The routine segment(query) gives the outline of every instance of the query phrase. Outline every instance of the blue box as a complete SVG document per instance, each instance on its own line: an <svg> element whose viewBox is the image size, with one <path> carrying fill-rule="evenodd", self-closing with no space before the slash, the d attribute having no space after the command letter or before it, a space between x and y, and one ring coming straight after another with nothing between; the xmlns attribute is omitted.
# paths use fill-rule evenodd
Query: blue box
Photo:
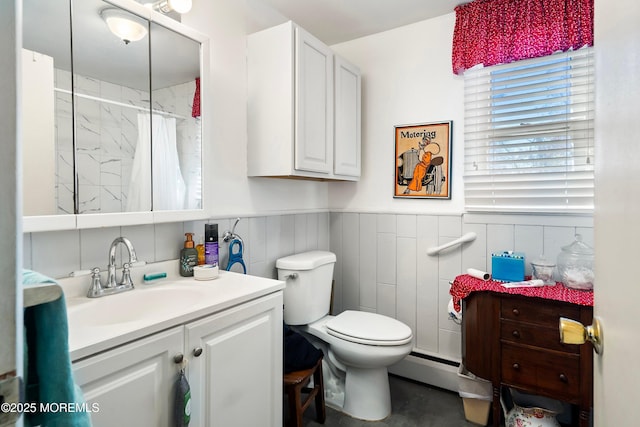
<svg viewBox="0 0 640 427"><path fill-rule="evenodd" d="M525 254L521 252L506 251L501 253L492 253L492 278L497 281L514 282L523 281L525 276Z"/></svg>

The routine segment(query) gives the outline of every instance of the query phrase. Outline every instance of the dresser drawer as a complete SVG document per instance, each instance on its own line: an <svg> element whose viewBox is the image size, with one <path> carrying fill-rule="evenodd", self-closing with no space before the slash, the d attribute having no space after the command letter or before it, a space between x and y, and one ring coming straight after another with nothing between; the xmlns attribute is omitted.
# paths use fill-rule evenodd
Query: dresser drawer
<svg viewBox="0 0 640 427"><path fill-rule="evenodd" d="M559 324L559 317L565 317L575 319L579 319L580 311L579 307L575 305L540 299L512 296L501 298L501 303L500 314L502 319L506 319L531 323L546 326L552 328L557 328Z"/></svg>
<svg viewBox="0 0 640 427"><path fill-rule="evenodd" d="M502 383L517 387L528 387L534 389L542 394L546 393L554 396L559 399L571 402L578 402L580 395L580 358L576 355L563 354L542 350L533 350L527 347L520 347L503 342L502 347L502 362L501 371Z"/></svg>
<svg viewBox="0 0 640 427"><path fill-rule="evenodd" d="M574 354L580 354L580 349L578 345L571 345L560 343L559 327L549 328L534 324L510 320L502 319L500 323L500 338L503 341L532 346Z"/></svg>

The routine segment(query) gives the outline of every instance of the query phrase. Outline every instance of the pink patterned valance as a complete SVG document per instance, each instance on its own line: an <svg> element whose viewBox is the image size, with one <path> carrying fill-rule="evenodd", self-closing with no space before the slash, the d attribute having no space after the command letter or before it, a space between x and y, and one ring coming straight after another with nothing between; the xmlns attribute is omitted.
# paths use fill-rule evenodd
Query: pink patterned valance
<svg viewBox="0 0 640 427"><path fill-rule="evenodd" d="M554 52L580 48L586 45L593 45L593 30L594 0L477 0L456 7L456 23L454 29L452 63L454 74L460 74L477 64L488 66L529 58L545 56Z"/></svg>

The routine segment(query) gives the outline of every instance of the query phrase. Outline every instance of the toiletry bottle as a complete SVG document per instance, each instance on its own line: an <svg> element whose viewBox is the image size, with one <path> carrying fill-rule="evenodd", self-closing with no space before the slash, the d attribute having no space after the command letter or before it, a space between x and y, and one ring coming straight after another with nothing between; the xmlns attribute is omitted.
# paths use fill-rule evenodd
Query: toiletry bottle
<svg viewBox="0 0 640 427"><path fill-rule="evenodd" d="M218 265L218 224L205 224L205 263L211 265Z"/></svg>
<svg viewBox="0 0 640 427"><path fill-rule="evenodd" d="M205 249L203 239L202 237L199 237L199 242L196 246L196 250L198 255L198 258L197 265L201 265L205 264Z"/></svg>
<svg viewBox="0 0 640 427"><path fill-rule="evenodd" d="M193 267L197 265L198 254L194 246L194 242L192 238L193 233L185 233L186 239L184 243L184 247L180 253L180 262L179 271L181 276L188 277L193 276Z"/></svg>

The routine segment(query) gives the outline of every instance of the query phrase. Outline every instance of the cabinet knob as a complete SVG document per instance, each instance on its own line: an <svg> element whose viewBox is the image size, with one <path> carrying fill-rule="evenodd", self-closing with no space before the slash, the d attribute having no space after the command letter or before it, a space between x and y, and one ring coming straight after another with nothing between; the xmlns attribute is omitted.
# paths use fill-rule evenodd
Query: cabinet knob
<svg viewBox="0 0 640 427"><path fill-rule="evenodd" d="M515 316L519 316L520 313L518 309L517 308L513 308L512 311L512 312Z"/></svg>
<svg viewBox="0 0 640 427"><path fill-rule="evenodd" d="M559 375L559 378L561 382L566 383L568 382L568 379L566 375L562 373L562 374Z"/></svg>
<svg viewBox="0 0 640 427"><path fill-rule="evenodd" d="M197 347L193 350L193 354L195 357L199 357L202 354L203 350L202 348L198 347Z"/></svg>
<svg viewBox="0 0 640 427"><path fill-rule="evenodd" d="M518 370L520 369L520 365L518 363L514 363L512 366L514 370Z"/></svg>
<svg viewBox="0 0 640 427"><path fill-rule="evenodd" d="M184 357L182 353L180 353L176 355L173 358L174 363L179 364L183 363Z"/></svg>
<svg viewBox="0 0 640 427"><path fill-rule="evenodd" d="M520 338L520 334L518 330L514 330L512 333L513 337L518 338Z"/></svg>

